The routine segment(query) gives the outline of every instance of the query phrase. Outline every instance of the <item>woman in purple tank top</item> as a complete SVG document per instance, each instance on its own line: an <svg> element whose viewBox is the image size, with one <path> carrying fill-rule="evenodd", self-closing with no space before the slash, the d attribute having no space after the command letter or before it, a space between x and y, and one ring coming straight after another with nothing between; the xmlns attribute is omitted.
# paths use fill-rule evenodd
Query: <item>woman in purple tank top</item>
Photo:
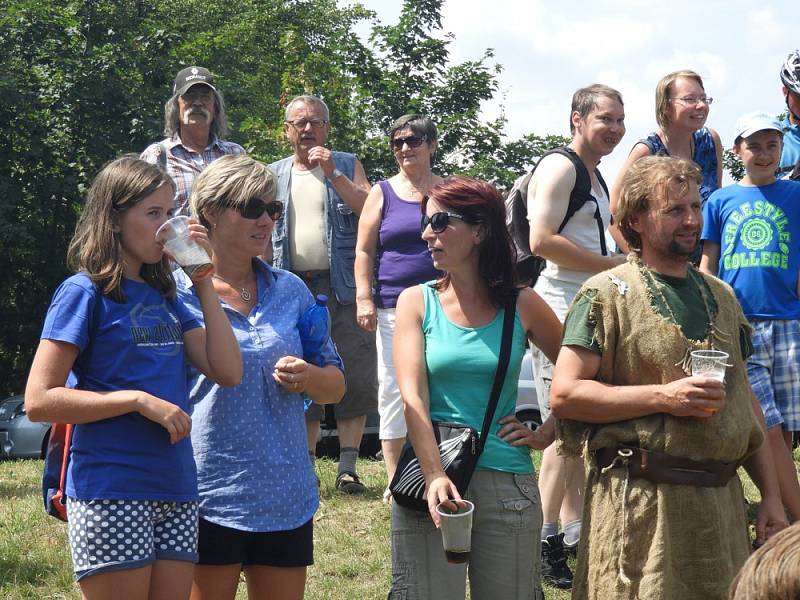
<svg viewBox="0 0 800 600"><path fill-rule="evenodd" d="M392 339L394 332L394 315L397 298L403 289L438 277L427 246L420 236L421 201L431 188L444 180L431 171L438 145L436 127L430 119L418 114L409 114L396 119L389 131L390 146L400 169L396 175L375 185L370 191L360 216L355 261L357 319L360 326L371 331L377 330L380 432L382 450L389 480L393 475L406 435L406 429L403 408L392 359ZM383 499L389 500L388 487Z"/></svg>

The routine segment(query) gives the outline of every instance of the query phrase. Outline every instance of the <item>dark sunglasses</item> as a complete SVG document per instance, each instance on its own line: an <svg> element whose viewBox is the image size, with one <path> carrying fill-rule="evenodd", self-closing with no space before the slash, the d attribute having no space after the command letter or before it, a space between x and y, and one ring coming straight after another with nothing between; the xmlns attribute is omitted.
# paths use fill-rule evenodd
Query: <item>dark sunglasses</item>
<svg viewBox="0 0 800 600"><path fill-rule="evenodd" d="M449 220L452 218L465 221L465 217L459 214L450 212L436 212L429 217L425 215L422 216L420 230L423 234L428 225L430 225L432 231L437 234L444 232L447 228L449 224Z"/></svg>
<svg viewBox="0 0 800 600"><path fill-rule="evenodd" d="M283 210L283 204L276 200L266 203L259 198L253 197L246 202L235 209L243 218L254 220L259 218L266 212L271 220L275 221L281 217Z"/></svg>
<svg viewBox="0 0 800 600"><path fill-rule="evenodd" d="M422 143L426 141L426 136L412 135L407 137L399 138L394 138L390 140L390 146L395 150L401 150L405 143L409 148L416 148L422 145Z"/></svg>

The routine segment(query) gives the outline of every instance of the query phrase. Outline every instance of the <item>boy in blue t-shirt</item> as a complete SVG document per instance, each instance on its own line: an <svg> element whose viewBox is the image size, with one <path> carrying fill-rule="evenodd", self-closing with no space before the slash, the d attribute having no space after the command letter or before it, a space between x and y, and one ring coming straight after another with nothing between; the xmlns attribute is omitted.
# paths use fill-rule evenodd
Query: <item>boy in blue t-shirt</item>
<svg viewBox="0 0 800 600"><path fill-rule="evenodd" d="M700 269L721 279L732 286L753 329L754 352L748 359L748 374L751 385L763 409L783 502L794 520L800 518L800 486L791 453L792 432L800 431L800 301L798 286L798 273L800 269L800 182L776 179L775 173L781 157L783 131L777 119L765 113L755 112L742 116L737 122L733 150L743 162L747 174L740 182L720 189L713 193L704 207L703 250Z"/></svg>

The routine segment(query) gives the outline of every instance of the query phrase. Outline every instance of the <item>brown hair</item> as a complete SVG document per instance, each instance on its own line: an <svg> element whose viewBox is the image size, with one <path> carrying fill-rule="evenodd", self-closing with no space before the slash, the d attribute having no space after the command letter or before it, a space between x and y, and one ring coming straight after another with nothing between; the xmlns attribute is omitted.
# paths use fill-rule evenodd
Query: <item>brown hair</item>
<svg viewBox="0 0 800 600"><path fill-rule="evenodd" d="M620 92L608 86L601 84L594 84L579 89L573 94L570 115L570 131L574 136L575 130L572 121L572 114L577 112L582 120L585 118L597 107L597 101L599 97L608 97L614 99L624 106Z"/></svg>
<svg viewBox="0 0 800 600"><path fill-rule="evenodd" d="M729 600L795 600L800 598L800 523L795 524L779 532L764 543L765 544L750 556L733 582L729 594Z"/></svg>
<svg viewBox="0 0 800 600"><path fill-rule="evenodd" d="M487 285L491 301L498 308L505 306L506 301L510 299L516 288L514 269L516 262L516 252L506 224L506 210L504 200L498 191L492 184L468 177L454 176L446 179L432 188L428 196L424 197L421 203L421 209L424 215L428 202L434 201L446 210L451 210L461 215L465 223L482 226L484 235L479 247L478 267L480 276ZM450 285L450 274L445 272L437 282L436 289L441 292Z"/></svg>
<svg viewBox="0 0 800 600"><path fill-rule="evenodd" d="M123 156L105 164L93 181L67 252L67 262L73 270L86 272L103 294L108 295L118 302L126 302L121 288L123 273L123 263L120 238L113 228L125 212L152 194L163 185L168 185L174 194L175 187L170 177L156 166L146 162L131 154ZM169 260L165 255L158 264L143 264L140 275L146 282L170 298L175 295L175 283L171 273Z"/></svg>
<svg viewBox="0 0 800 600"><path fill-rule="evenodd" d="M642 247L640 235L632 228L631 223L634 218L647 212L652 206L652 199L665 197L672 186L676 186L678 192L682 195L688 191L690 183L701 184L701 173L699 167L693 162L678 158L661 156L645 156L634 162L624 175L618 203L614 218L625 240L633 250L640 252Z"/></svg>
<svg viewBox="0 0 800 600"><path fill-rule="evenodd" d="M225 155L213 161L198 177L193 184L190 200L192 214L213 234L210 224L207 220L206 215L219 213L226 208L237 208L244 205L250 198L257 197L267 202L274 200L277 193L277 186L275 177L265 164L246 155Z"/></svg>
<svg viewBox="0 0 800 600"><path fill-rule="evenodd" d="M657 84L655 94L655 107L656 119L660 127L664 128L668 126L669 122L668 114L669 110L669 103L671 99L672 87L675 82L679 78L691 79L697 82L704 90L704 85L700 76L692 70L681 70L670 73L662 78Z"/></svg>

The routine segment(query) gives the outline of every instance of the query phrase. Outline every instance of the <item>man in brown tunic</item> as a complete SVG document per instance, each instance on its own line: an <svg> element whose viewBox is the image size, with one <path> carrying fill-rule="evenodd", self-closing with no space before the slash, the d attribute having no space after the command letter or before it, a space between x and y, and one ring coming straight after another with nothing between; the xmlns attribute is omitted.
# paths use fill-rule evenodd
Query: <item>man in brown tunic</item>
<svg viewBox="0 0 800 600"><path fill-rule="evenodd" d="M698 187L701 173L692 162L666 157L645 157L636 162L626 174L615 220L633 251L626 263L590 278L579 292L566 319L563 346L556 365L551 394L552 413L558 418L560 451L575 454L586 450L588 459L587 487L573 598L721 600L749 552L744 499L736 468L743 465L763 495L755 527L758 544L787 525L767 445L763 445L764 418L746 379L745 359L751 350L748 324L731 289L719 280L702 274L687 262L698 242L702 224ZM708 377L691 376L691 350L713 348L730 354L724 383Z"/></svg>

